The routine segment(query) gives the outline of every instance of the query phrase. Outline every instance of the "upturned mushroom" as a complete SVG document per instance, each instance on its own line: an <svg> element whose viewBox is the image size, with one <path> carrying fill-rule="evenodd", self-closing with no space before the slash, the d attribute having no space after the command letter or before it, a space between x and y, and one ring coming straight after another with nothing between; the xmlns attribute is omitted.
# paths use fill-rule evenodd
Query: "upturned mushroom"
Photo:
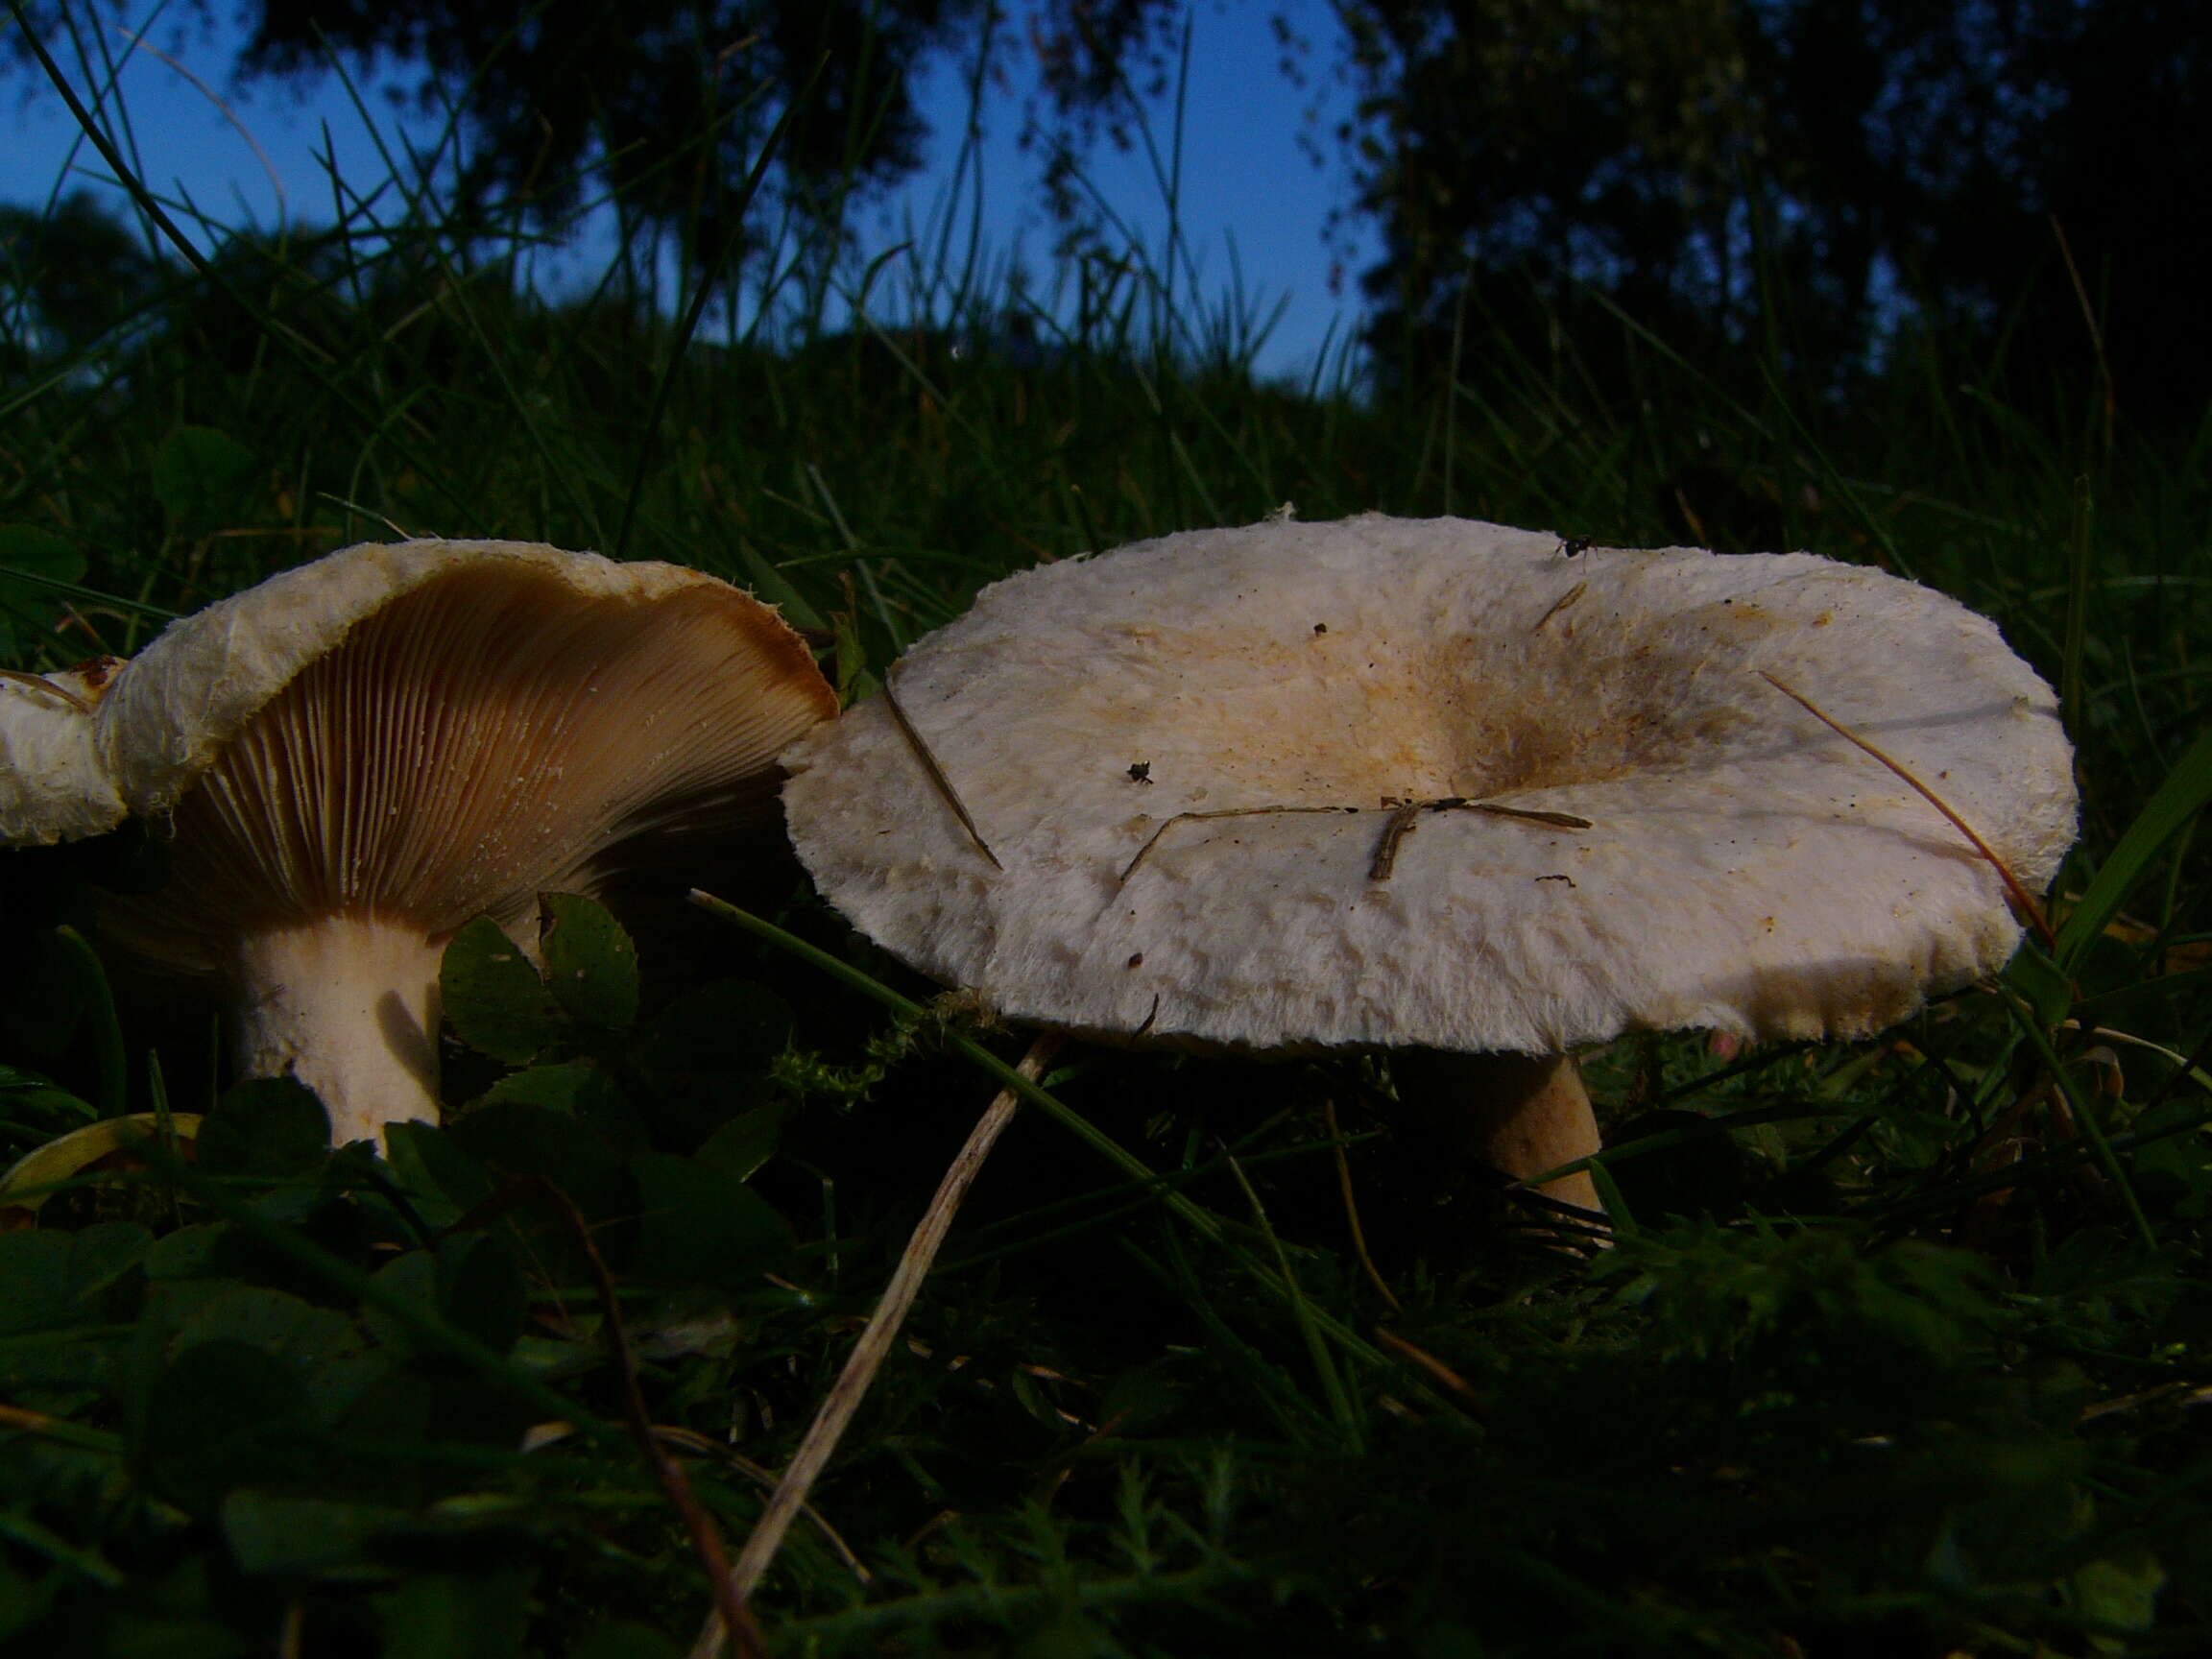
<svg viewBox="0 0 2212 1659"><path fill-rule="evenodd" d="M1271 1054L1355 1046L1458 1056L1475 1104L1463 1139L1509 1176L1526 1179L1598 1150L1596 1125L1570 1051L1630 1032L1703 1027L1749 1039L1863 1036L2000 967L2021 935L1999 862L2030 888L2050 880L2076 830L2070 755L2050 689L1981 615L1912 582L1815 557L1597 548L1474 521L1365 517L1338 523L1277 522L1172 536L1011 576L905 656L878 696L786 754L789 830L819 888L862 932L942 982L972 991L1005 1016L1088 1035ZM1979 833L1992 856L1820 714L1883 746ZM1550 1190L1594 1210L1596 1190L1578 1175Z"/></svg>
<svg viewBox="0 0 2212 1659"><path fill-rule="evenodd" d="M356 546L287 572L178 622L111 677L96 706L10 685L6 694L39 709L30 737L59 757L94 808L14 810L7 830L24 840L107 829L126 812L166 823L173 837L171 879L157 893L114 902L102 921L108 936L152 963L221 981L236 1007L237 1063L246 1076L294 1072L324 1098L338 1141L376 1137L392 1121L436 1118L437 981L444 942L480 913L513 927L547 889L592 894L677 840L699 848L774 814L777 752L836 707L803 643L763 603L702 572L515 542L423 541Z"/></svg>

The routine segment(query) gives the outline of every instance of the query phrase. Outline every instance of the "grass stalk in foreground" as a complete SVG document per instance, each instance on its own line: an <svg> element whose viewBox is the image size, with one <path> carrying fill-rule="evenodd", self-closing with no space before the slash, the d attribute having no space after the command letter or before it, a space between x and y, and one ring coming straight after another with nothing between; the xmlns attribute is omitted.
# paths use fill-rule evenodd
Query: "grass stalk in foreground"
<svg viewBox="0 0 2212 1659"><path fill-rule="evenodd" d="M1335 1318L1307 1303L1294 1285L1286 1283L1230 1236L1219 1218L1164 1182L1157 1172L1034 1081L966 1035L955 1030L947 1032L951 1046L1020 1096L1029 1100L1121 1171L1155 1192L1163 1205L1210 1242L1227 1249L1251 1274L1301 1316L1310 1318L1351 1356L1368 1364L1388 1364L1383 1353ZM878 980L772 923L709 894L694 889L689 900L700 908L806 961L907 1020L926 1019L926 1010Z"/></svg>
<svg viewBox="0 0 2212 1659"><path fill-rule="evenodd" d="M1020 1097L1010 1086L994 1096L950 1165L911 1237L867 1325L785 1470L729 1575L729 1594L741 1611L760 1581L822 1471L826 1468L896 1338L938 1254L963 1198L1020 1105ZM730 1614L720 1607L710 1613L691 1650L691 1659L717 1659L733 1630ZM1032 1083L1040 1078L1062 1045L1060 1034L1040 1032L1016 1067L1017 1074Z"/></svg>

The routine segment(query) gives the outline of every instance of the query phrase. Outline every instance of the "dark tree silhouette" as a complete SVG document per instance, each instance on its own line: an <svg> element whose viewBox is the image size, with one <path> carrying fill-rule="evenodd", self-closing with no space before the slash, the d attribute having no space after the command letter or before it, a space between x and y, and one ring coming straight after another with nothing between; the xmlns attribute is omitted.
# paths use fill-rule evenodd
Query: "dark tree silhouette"
<svg viewBox="0 0 2212 1659"><path fill-rule="evenodd" d="M67 355L126 322L156 293L166 274L140 237L106 211L89 192L76 190L46 210L0 203L0 367L19 371L41 359Z"/></svg>
<svg viewBox="0 0 2212 1659"><path fill-rule="evenodd" d="M925 129L912 101L911 75L925 57L962 38L987 11L990 0L544 0L519 7L488 0L263 0L244 12L252 29L240 67L246 74L301 77L325 70L335 57L412 77L421 107L460 111L462 201L553 219L612 185L630 211L680 235L688 249L710 257L734 228L727 222L739 188L779 115L793 113L777 158L779 185L804 208L824 215L842 192L893 180L918 164ZM33 26L51 36L65 22L60 0L33 3Z"/></svg>
<svg viewBox="0 0 2212 1659"><path fill-rule="evenodd" d="M1759 332L1810 388L1835 388L1863 367L1883 328L1929 320L2008 344L2013 362L2108 374L2119 405L2146 419L2196 419L2212 384L2212 313L2200 302L2202 253L2212 239L2212 0L1339 0L1358 113L1331 137L1352 159L1358 212L1381 226L1386 255L1364 278L1383 366L1448 362L1435 344L1461 305L1537 316L1593 290L1693 348L1723 353ZM776 115L794 109L778 178L788 198L829 219L846 190L894 179L916 164L924 132L910 88L931 54L973 54L986 36L1037 52L1048 110L1036 129L1061 161L1114 131L1131 86L1149 90L1172 75L1185 0L550 0L520 10L482 0L260 0L246 67L270 74L309 70L330 50L415 70L422 98L463 110L466 197L555 218L578 201L585 165L602 161L627 210L676 233L697 258L734 245L736 192ZM33 0L34 27L60 23L61 0Z"/></svg>
<svg viewBox="0 0 2212 1659"><path fill-rule="evenodd" d="M1388 252L1366 283L1381 311L1377 340L1425 340L1445 327L1469 280L1487 293L1581 282L1719 347L1741 337L1753 313L1784 336L1788 360L1827 385L1861 365L1879 327L1915 314L2011 339L2015 360L2109 371L2120 404L2148 419L2196 419L2205 408L2212 353L2197 257L2212 237L2212 5L2206 0L2109 0L2088 7L2045 0L1650 0L1627 9L1559 0L1352 0L1353 73L1361 95L1359 121L1344 133L1359 176L1358 208L1381 222Z"/></svg>

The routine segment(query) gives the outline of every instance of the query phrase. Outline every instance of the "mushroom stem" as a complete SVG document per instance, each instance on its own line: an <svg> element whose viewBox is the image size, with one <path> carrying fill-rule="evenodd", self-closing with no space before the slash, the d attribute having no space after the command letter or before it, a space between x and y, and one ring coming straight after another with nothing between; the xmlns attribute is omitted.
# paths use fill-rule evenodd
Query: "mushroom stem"
<svg viewBox="0 0 2212 1659"><path fill-rule="evenodd" d="M1571 1055L1460 1054L1412 1048L1392 1055L1392 1073L1403 1098L1429 1117L1458 1149L1519 1181L1596 1153L1601 1145L1591 1102ZM1549 1197L1602 1215L1604 1209L1589 1173L1579 1170L1534 1189Z"/></svg>
<svg viewBox="0 0 2212 1659"><path fill-rule="evenodd" d="M438 1121L436 1038L442 945L426 940L420 926L368 915L340 914L303 926L247 934L238 947L237 971L244 993L234 1037L241 1073L252 1078L292 1074L317 1094L330 1116L333 1145L368 1139L382 1150L382 1129L403 1120Z"/></svg>

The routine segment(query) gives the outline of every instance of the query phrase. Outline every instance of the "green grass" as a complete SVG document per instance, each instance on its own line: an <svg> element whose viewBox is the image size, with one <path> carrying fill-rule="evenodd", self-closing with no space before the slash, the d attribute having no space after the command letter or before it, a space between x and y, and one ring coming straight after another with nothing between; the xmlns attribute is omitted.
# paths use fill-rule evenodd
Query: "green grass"
<svg viewBox="0 0 2212 1659"><path fill-rule="evenodd" d="M1460 378L1372 396L1354 383L1255 384L1249 316L1164 282L1145 249L1088 264L1082 324L1023 312L1019 288L935 235L872 275L873 324L826 333L801 285L749 334L622 282L554 304L521 287L522 239L458 220L433 188L345 181L338 230L230 240L197 273L172 263L103 341L21 345L0 400L0 603L18 669L135 649L162 620L345 541L406 532L529 538L703 565L777 599L854 688L1006 569L1295 503L1302 517L1453 512L1632 543L1801 546L1906 572L1985 610L2060 690L2080 751L2084 837L2058 887L2058 946L1872 1043L1715 1052L1696 1036L1630 1040L1586 1057L1626 1223L1597 1261L1530 1242L1503 1195L1393 1117L1384 1064L1359 1056L1263 1066L1072 1048L994 1158L910 1328L759 1601L777 1653L2193 1654L2212 1643L2211 869L2191 839L2211 787L2212 583L2203 444L2104 431L2092 387L2051 387L1926 338L1847 401L1790 397L1772 364L1692 362L1593 304L1543 338L1470 317ZM698 1555L623 1419L625 1349L651 1422L733 1549L830 1382L941 1167L1020 1048L866 946L788 874L760 905L780 930L706 932L681 977L646 957L647 1008L631 1030L560 1022L526 1068L454 1049L449 1127L405 1134L388 1167L318 1146L312 1111L283 1088L226 1093L204 1022L156 1019L125 972L114 1003L67 929L97 933L93 888L133 880L146 848L128 837L9 855L1 875L0 1156L11 1160L109 1110L215 1114L199 1163L81 1180L0 1247L0 1652L658 1656L682 1651L709 1603ZM1338 1150L1392 1308L1351 1251Z"/></svg>

